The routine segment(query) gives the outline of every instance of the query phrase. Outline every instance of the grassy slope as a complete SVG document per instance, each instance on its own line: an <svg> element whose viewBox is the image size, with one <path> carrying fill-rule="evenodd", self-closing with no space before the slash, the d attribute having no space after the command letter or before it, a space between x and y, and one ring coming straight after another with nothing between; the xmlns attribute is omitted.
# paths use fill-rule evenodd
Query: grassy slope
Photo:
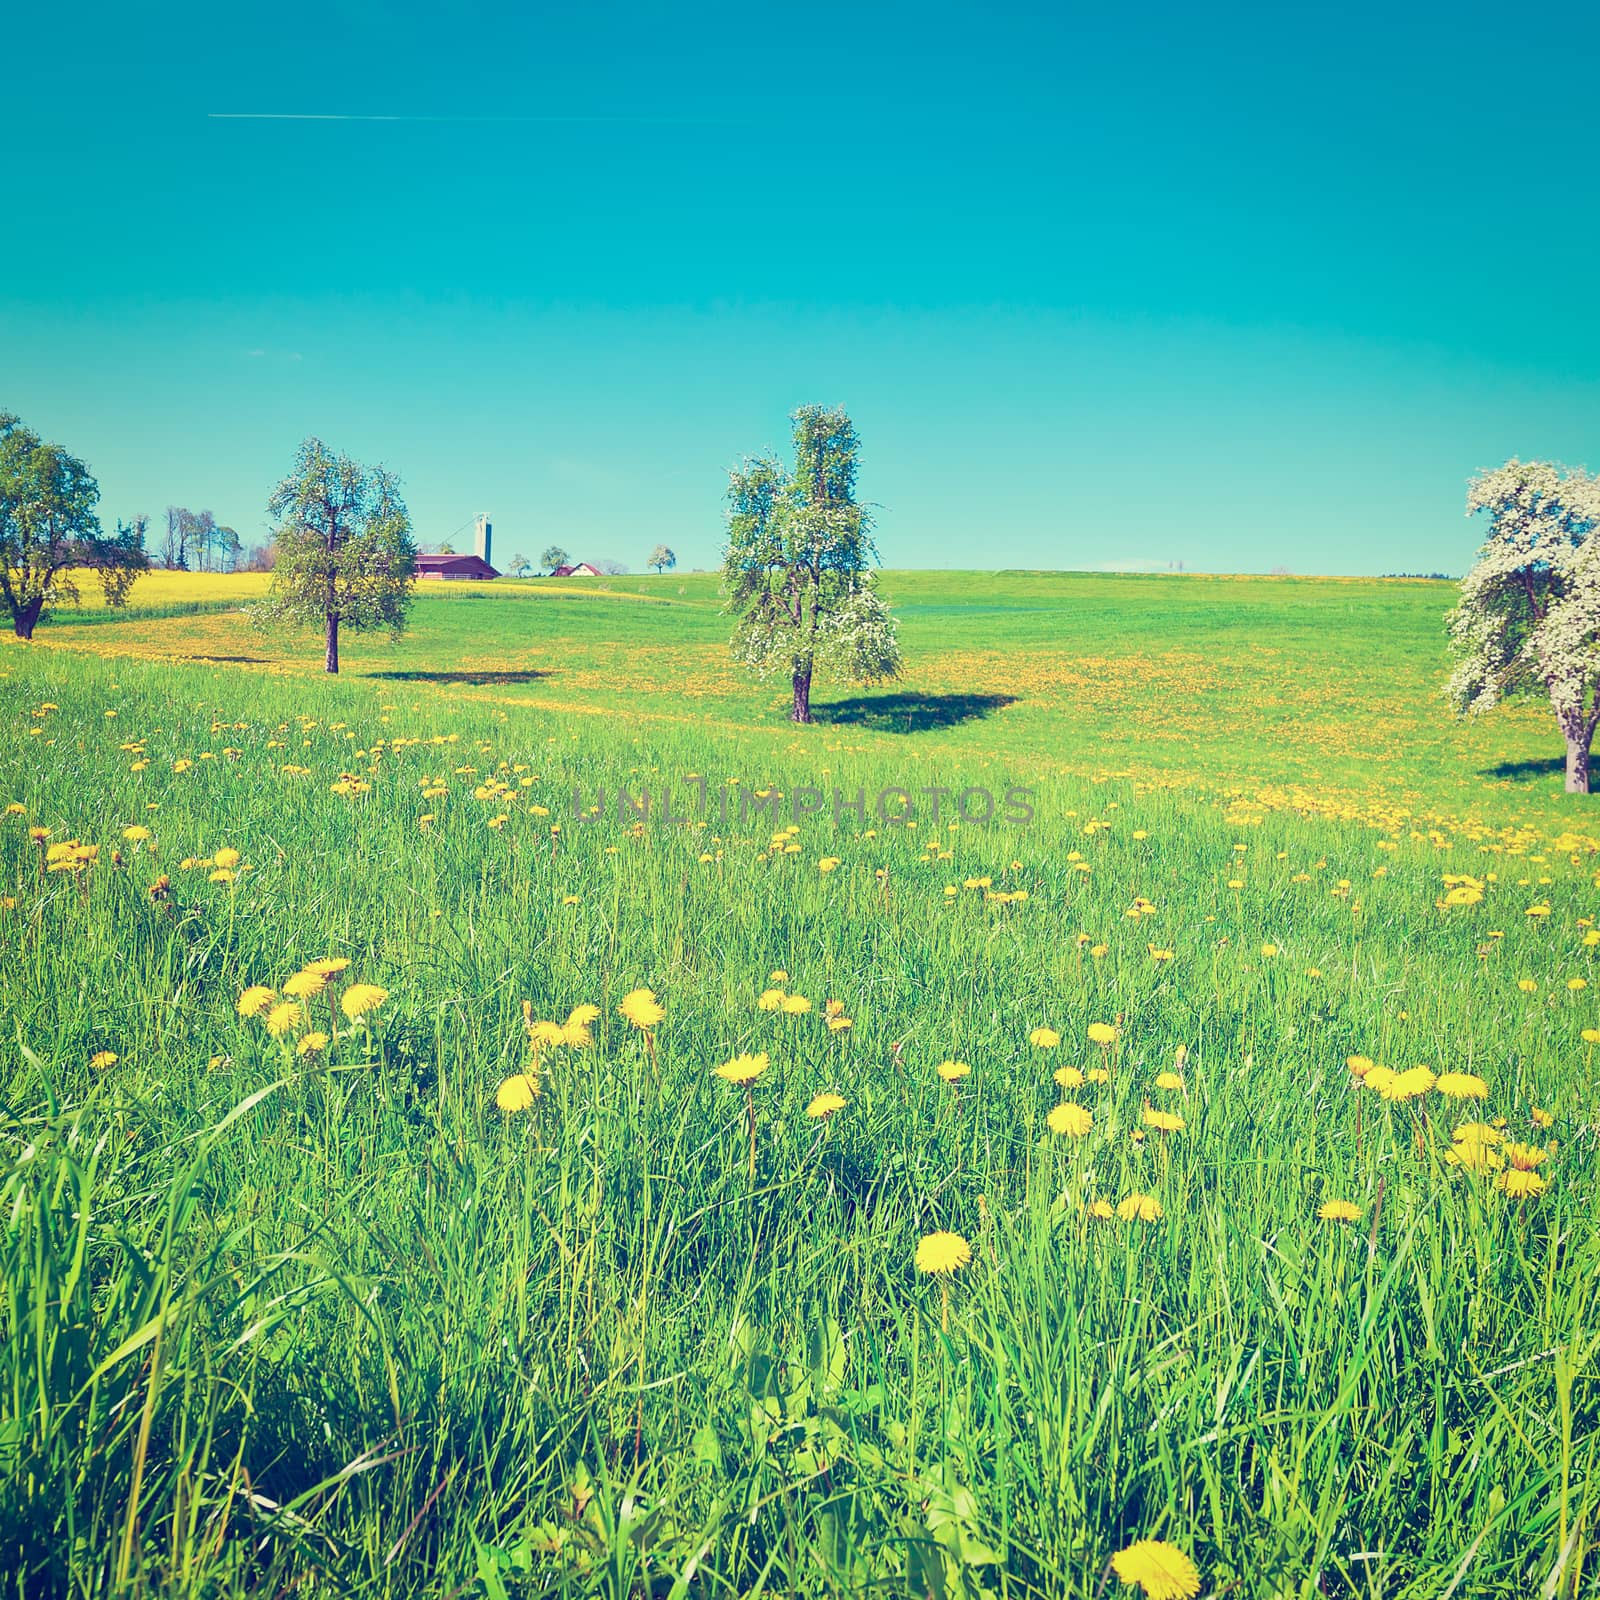
<svg viewBox="0 0 1600 1600"><path fill-rule="evenodd" d="M1043 573L887 573L884 585L900 616L908 671L903 684L863 694L846 689L819 694L819 712L841 739L871 732L906 733L904 759L987 756L1038 769L1128 773L1219 788L1298 786L1322 803L1404 809L1429 818L1562 828L1586 813L1560 794L1559 745L1547 715L1527 708L1471 724L1450 719L1437 696L1444 669L1441 617L1453 593L1447 584L1369 580L1152 577ZM714 576L673 576L466 586L424 584L411 631L397 646L379 638L347 641L345 672L452 699L780 731L789 701L784 684L753 685L728 663ZM55 627L45 642L170 659L196 658L314 673L319 659L304 639L265 639L238 613L132 621L123 628ZM156 574L151 600L164 605L177 576Z"/></svg>
<svg viewBox="0 0 1600 1600"><path fill-rule="evenodd" d="M1462 730L1432 708L1441 589L1422 585L895 574L916 695L1016 694L1011 706L910 734L850 721L799 733L781 722L781 695L729 677L708 579L618 580L609 597L472 591L424 597L407 641L356 645L350 681L328 684L222 616L57 628L42 648L0 653L0 765L23 812L0 828L0 1000L16 1031L7 1052L4 1535L16 1593L607 1593L852 1592L872 1582L924 1592L1096 1595L1110 1554L1136 1536L1170 1537L1199 1561L1210 1593L1423 1596L1582 1591L1595 1493L1595 1101L1588 1065L1594 869L1581 838L1556 851L1497 831L1581 819L1577 804L1475 770L1551 746L1532 714ZM766 820L693 830L574 824L568 797L695 772L742 784L1037 781L1035 827L938 829L803 822L795 853L772 855ZM239 991L328 953L392 991L376 1031L297 1058L233 1009ZM1549 1194L1520 1208L1442 1161L1453 1122L1502 1114L1523 1138L1535 1103L1555 1113ZM527 1059L520 1003L545 1017L597 1002L596 1047L554 1055L532 1113L497 1113L494 1086ZM1489 1103L1397 1105L1349 1086L1345 1056L1483 1072ZM977 1248L942 1329L939 1291L910 1264L918 1236L958 1228ZM749 1178L745 1101L707 1069L755 1048L774 1062L756 1088L757 1174ZM83 878L43 874L28 822L103 844ZM655 1069L614 1005L637 982L664 995ZM1084 1028L1120 1020L1110 1083L1058 1089L1051 1068L1101 1062ZM1364 827L1273 800L1295 782L1349 797ZM1098 1222L1084 1207L1143 1191L1161 1201L1160 1223ZM1053 1138L1043 1119L1064 1093L1094 1113L1087 1140ZM816 1010L789 1018L754 1004L779 967ZM1394 807L1476 815L1496 831L1395 826ZM229 844L252 868L232 886L179 864ZM1448 871L1485 877L1481 907L1437 909ZM1181 1134L1136 1138L1147 1101L1185 1117ZM194 653L257 655L288 672L173 662ZM510 684L378 676L510 671L551 674ZM803 1109L825 1087L851 1102L824 1130ZM1363 1208L1354 1230L1314 1219L1330 1195ZM1154 1086L1179 1043L1190 1052L1181 1093ZM816 1012L841 999L855 1027L830 1035ZM974 1069L954 1092L933 1071L951 1057ZM1059 1052L1029 1045L1039 1023L1061 1029Z"/></svg>

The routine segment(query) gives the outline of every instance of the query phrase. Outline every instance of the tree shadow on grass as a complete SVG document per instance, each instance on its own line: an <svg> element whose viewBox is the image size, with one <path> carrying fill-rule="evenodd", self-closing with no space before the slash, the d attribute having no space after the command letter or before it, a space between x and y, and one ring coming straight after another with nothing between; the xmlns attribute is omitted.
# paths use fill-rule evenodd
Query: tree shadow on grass
<svg viewBox="0 0 1600 1600"><path fill-rule="evenodd" d="M526 684L551 675L544 671L532 669L485 669L481 670L407 671L387 671L370 674L380 679L408 682L421 682L448 685L493 686Z"/></svg>
<svg viewBox="0 0 1600 1600"><path fill-rule="evenodd" d="M1480 770L1482 776L1518 782L1525 782L1565 773L1565 760L1562 756L1547 759L1508 761Z"/></svg>
<svg viewBox="0 0 1600 1600"><path fill-rule="evenodd" d="M880 731L907 733L948 727L984 717L1015 702L1015 697L1009 695L964 693L941 694L907 692L876 695L863 695L812 707L816 722L864 727Z"/></svg>
<svg viewBox="0 0 1600 1600"><path fill-rule="evenodd" d="M250 655L221 655L208 653L186 658L200 664L216 663L223 664L267 664L267 658Z"/></svg>

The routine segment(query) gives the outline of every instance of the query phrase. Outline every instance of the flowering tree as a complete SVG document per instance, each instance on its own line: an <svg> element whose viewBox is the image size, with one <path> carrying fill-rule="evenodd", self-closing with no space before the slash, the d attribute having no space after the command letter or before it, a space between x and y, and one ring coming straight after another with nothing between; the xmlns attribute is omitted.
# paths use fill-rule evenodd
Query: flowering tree
<svg viewBox="0 0 1600 1600"><path fill-rule="evenodd" d="M864 684L899 676L900 660L894 623L879 594L871 567L878 560L867 514L854 498L859 438L845 411L808 405L793 413L796 465L792 474L774 458L750 459L729 474L729 540L721 570L727 610L739 618L731 644L734 658L761 676L783 669L790 674L793 694L791 721L811 723L810 694L815 671Z"/></svg>
<svg viewBox="0 0 1600 1600"><path fill-rule="evenodd" d="M278 485L267 508L275 523L276 560L269 597L253 611L257 625L316 625L325 630L325 671L338 673L340 626L362 629L385 627L396 636L403 630L414 586L415 558L409 515L399 495L396 476L381 467L371 468L329 450L319 439L309 438L301 446L293 472Z"/></svg>
<svg viewBox="0 0 1600 1600"><path fill-rule="evenodd" d="M1468 487L1467 513L1487 512L1490 532L1476 563L1462 582L1459 602L1447 620L1455 664L1446 692L1459 713L1480 713L1517 694L1547 693L1566 742L1566 790L1588 793L1590 748L1600 717L1600 538L1600 478L1544 462L1522 462L1514 458L1501 467L1477 476Z"/></svg>
<svg viewBox="0 0 1600 1600"><path fill-rule="evenodd" d="M16 637L27 640L49 604L78 600L74 569L95 570L108 607L125 605L129 588L149 564L144 548L142 519L128 526L119 521L113 536L104 535L95 510L100 490L85 464L57 445L44 442L12 413L0 411L0 598L10 613Z"/></svg>

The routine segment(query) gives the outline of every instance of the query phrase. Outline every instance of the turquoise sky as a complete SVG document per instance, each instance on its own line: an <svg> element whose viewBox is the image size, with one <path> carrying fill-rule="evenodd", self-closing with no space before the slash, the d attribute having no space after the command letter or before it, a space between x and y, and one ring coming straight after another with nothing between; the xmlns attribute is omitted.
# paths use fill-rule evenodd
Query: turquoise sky
<svg viewBox="0 0 1600 1600"><path fill-rule="evenodd" d="M1600 234L1592 64L1600 47L1600 8L1585 6L1024 6L418 5L293 0L271 6L73 7L68 21L9 15L0 123L9 157L0 212L0 403L83 456L100 477L106 518L185 503L258 535L268 494L305 433L399 470L420 541L439 541L487 510L501 556L549 544L638 565L660 539L690 568L717 562L725 469L743 453L786 444L786 413L801 402L845 403L865 440L861 479L887 564L1364 572L1463 569L1478 539L1462 512L1466 476L1516 453L1600 466Z"/></svg>

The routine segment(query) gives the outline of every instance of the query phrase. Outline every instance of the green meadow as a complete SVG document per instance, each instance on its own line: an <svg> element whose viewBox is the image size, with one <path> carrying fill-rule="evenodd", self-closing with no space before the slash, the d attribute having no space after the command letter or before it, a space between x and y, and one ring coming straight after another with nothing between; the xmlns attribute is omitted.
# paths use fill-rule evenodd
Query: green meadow
<svg viewBox="0 0 1600 1600"><path fill-rule="evenodd" d="M1560 739L1537 707L1459 723L1439 699L1450 585L1401 581L898 572L884 575L908 668L899 684L819 692L814 727L787 724L788 689L735 671L712 576L422 587L404 639L350 638L334 682L314 640L261 636L240 611L250 592L186 594L179 574L152 574L125 613L67 612L0 656L0 1239L0 1582L23 1597L228 1596L1128 1596L1110 1558L1144 1538L1185 1551L1207 1596L1429 1600L1594 1593L1600 1435L1595 1053L1600 841L1586 799L1561 794ZM956 797L1027 790L1028 821L963 818ZM918 1270L923 1239L959 1233L969 1258L947 1273ZM618 1007L645 988L663 1015L642 1028Z"/></svg>

